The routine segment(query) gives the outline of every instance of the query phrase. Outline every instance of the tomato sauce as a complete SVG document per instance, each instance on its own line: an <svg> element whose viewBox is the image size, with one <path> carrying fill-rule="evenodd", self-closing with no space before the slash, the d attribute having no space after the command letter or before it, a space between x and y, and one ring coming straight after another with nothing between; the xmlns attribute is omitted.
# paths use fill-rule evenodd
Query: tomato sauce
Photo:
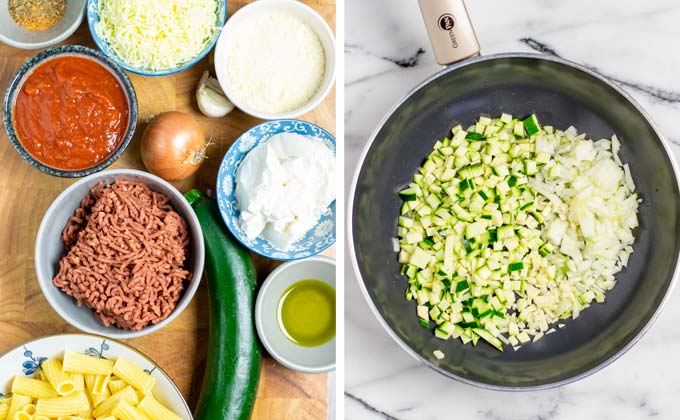
<svg viewBox="0 0 680 420"><path fill-rule="evenodd" d="M35 159L52 168L66 170L78 170L90 168L103 161L113 153L124 139L128 124L129 112L128 102L124 90L114 75L94 60L75 56L66 56L52 59L38 66L26 79L17 96L14 112L14 124L19 139L24 147Z"/></svg>

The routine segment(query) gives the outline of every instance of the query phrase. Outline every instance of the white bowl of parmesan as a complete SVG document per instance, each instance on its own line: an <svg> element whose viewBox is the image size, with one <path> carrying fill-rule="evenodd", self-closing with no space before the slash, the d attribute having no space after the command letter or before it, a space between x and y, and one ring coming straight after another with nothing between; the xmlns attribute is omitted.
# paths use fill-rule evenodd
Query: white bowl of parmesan
<svg viewBox="0 0 680 420"><path fill-rule="evenodd" d="M308 112L318 105L327 95L333 86L335 74L335 40L332 30L321 16L311 8L295 0L258 0L240 9L227 21L218 40L215 50L215 70L220 86L230 101L245 113L263 119L295 118Z"/></svg>

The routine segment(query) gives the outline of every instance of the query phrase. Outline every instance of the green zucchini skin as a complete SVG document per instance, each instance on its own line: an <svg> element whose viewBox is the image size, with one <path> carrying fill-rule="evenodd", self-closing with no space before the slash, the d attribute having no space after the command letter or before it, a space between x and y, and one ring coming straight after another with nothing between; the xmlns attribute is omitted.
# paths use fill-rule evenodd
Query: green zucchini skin
<svg viewBox="0 0 680 420"><path fill-rule="evenodd" d="M194 420L245 420L251 418L256 396L261 366L261 352L254 325L254 293L256 282L256 273L250 254L227 232L215 201L201 196L192 205L202 228L206 251L205 269L209 296L209 342L205 373L200 396L194 415Z"/></svg>

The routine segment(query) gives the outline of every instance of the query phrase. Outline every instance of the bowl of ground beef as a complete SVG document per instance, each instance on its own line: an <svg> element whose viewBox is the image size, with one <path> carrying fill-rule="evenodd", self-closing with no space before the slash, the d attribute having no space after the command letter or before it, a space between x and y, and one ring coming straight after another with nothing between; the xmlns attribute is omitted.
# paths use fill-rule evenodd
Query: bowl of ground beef
<svg viewBox="0 0 680 420"><path fill-rule="evenodd" d="M179 191L164 180L145 172L126 169L99 172L79 180L62 192L45 213L36 238L35 263L39 284L47 300L59 315L79 330L118 339L138 337L156 331L169 323L185 309L196 292L202 275L204 259L204 246L201 228L192 208Z"/></svg>

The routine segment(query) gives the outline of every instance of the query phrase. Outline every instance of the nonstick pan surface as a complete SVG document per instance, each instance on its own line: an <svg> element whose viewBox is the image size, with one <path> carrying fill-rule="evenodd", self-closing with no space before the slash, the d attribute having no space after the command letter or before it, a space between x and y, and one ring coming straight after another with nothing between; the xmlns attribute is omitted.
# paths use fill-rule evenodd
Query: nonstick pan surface
<svg viewBox="0 0 680 420"><path fill-rule="evenodd" d="M490 388L515 390L545 388L578 380L606 366L630 348L647 330L670 294L676 272L680 247L680 205L676 167L663 136L635 101L617 86L586 68L559 58L533 54L501 54L473 58L447 68L421 84L390 112L380 125L365 149L352 186L349 212L350 248L359 283L372 309L389 334L411 355L442 374L465 382ZM616 134L622 142L621 159L629 164L641 201L639 212L640 227L634 232L636 239L628 267L618 274L616 287L607 293L605 303L592 305L575 320L565 320L567 326L517 351L507 347L503 353L482 342L475 347L463 344L458 340L439 340L431 331L420 326L415 313L416 304L405 300L406 279L399 274L400 266L391 241L397 234L397 223L401 202L396 193L407 185L437 140L449 134L454 124L470 125L481 115L496 117L504 112L521 117L536 113L541 123L563 129L571 125L595 140ZM431 353L439 348L446 357L438 361Z"/></svg>

